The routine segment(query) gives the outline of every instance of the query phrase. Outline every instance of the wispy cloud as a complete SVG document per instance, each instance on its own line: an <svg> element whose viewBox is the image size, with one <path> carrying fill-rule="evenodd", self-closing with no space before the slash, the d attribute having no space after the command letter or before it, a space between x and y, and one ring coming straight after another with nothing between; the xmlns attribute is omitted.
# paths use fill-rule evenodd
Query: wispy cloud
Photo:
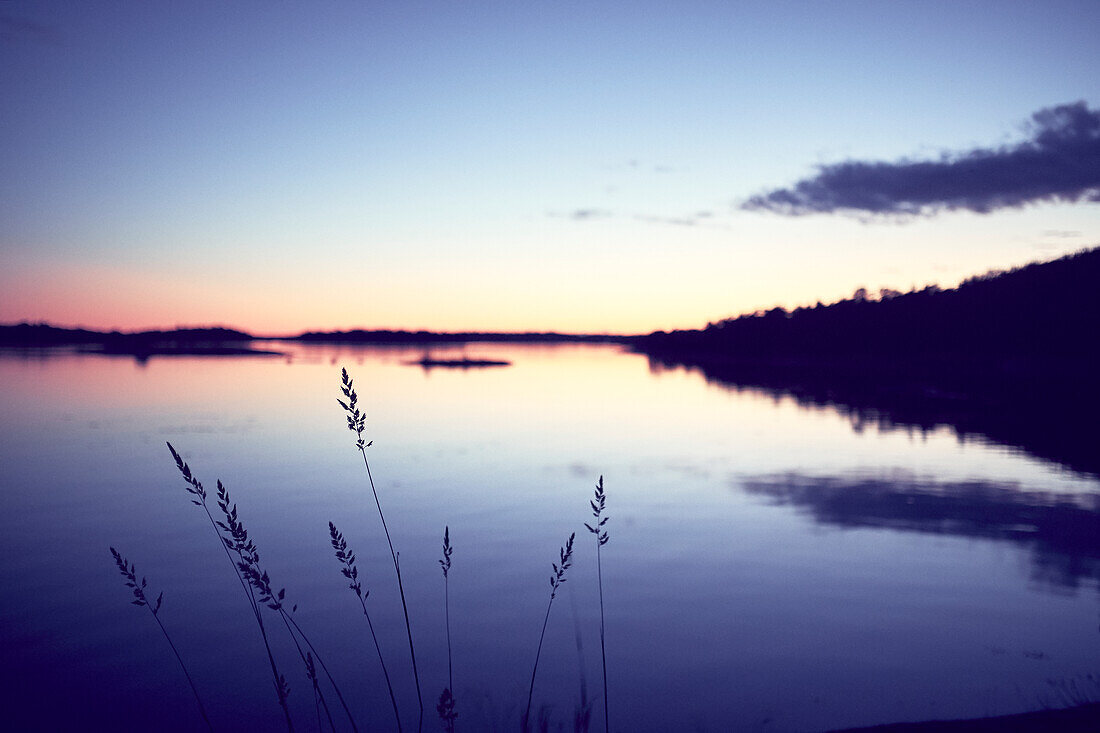
<svg viewBox="0 0 1100 733"><path fill-rule="evenodd" d="M604 169L609 171L618 172L638 171L639 172L650 172L660 174L664 174L678 172L677 168L671 165L660 163L649 163L641 161L637 159L630 159L624 162L605 165Z"/></svg>
<svg viewBox="0 0 1100 733"><path fill-rule="evenodd" d="M646 215L640 214L633 217L635 220L647 223L651 223L678 226L696 226L705 222L713 216L712 212L708 211L701 211L689 215L677 217Z"/></svg>
<svg viewBox="0 0 1100 733"><path fill-rule="evenodd" d="M1030 139L1014 145L995 148L980 148L942 156L940 160L883 162L848 161L819 167L818 174L790 186L756 195L741 204L742 209L770 211L791 216L833 212L876 215L927 216L946 210L967 210L983 214L1043 201L1100 202L1100 111L1089 109L1083 100L1075 103L1038 110L1027 127Z"/></svg>
<svg viewBox="0 0 1100 733"><path fill-rule="evenodd" d="M626 218L643 223L687 227L691 227L699 225L719 226L712 221L715 213L705 210L682 216L667 216L644 214L615 213L609 210L597 208L579 208L569 212L549 212L548 216L555 218L563 218L579 222L585 222L601 220L612 218Z"/></svg>
<svg viewBox="0 0 1100 733"><path fill-rule="evenodd" d="M594 208L580 208L564 214L551 214L554 216L562 217L578 221L589 221L608 218L613 214L609 211L604 209Z"/></svg>

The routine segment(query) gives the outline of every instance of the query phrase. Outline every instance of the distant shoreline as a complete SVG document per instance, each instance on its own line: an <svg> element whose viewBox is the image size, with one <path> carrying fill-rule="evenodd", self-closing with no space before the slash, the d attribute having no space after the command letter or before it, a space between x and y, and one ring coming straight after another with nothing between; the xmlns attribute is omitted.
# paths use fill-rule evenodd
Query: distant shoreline
<svg viewBox="0 0 1100 733"><path fill-rule="evenodd" d="M312 332L286 336L255 335L239 330L223 328L190 328L161 331L113 332L64 328L44 323L38 324L21 323L0 326L0 347L29 348L63 347L67 346L98 347L97 352L114 354L153 353L190 353L197 354L248 353L275 354L280 353L251 348L250 343L276 341L327 344L375 344L420 346L427 345L481 343L630 343L641 337L610 334L570 334L554 332L442 332L394 330L364 330Z"/></svg>

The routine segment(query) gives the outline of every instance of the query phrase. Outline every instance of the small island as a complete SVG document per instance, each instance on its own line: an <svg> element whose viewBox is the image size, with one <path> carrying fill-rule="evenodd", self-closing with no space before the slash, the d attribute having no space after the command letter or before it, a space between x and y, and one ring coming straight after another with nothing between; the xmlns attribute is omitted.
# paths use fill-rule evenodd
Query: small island
<svg viewBox="0 0 1100 733"><path fill-rule="evenodd" d="M456 369L486 368L511 366L512 362L504 360L476 359L470 359L465 356L459 359L438 359L425 354L420 360L403 362L408 365L419 366L425 369L439 368Z"/></svg>

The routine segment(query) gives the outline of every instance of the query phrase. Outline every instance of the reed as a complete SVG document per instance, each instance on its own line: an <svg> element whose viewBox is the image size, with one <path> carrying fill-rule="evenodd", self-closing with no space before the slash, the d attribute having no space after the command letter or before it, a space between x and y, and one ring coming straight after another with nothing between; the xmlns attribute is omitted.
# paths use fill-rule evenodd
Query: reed
<svg viewBox="0 0 1100 733"><path fill-rule="evenodd" d="M365 451L373 442L364 440L365 416L357 406L357 394L345 367L341 369L342 384L341 389L348 402L337 400L346 413L348 429L356 433L357 439L355 444L362 457L365 469L383 528L386 536L397 578L399 592L403 610L418 702L419 712L417 731L422 731L424 712L422 695L406 598L404 592L398 554L395 550L388 528L369 466Z"/></svg>
<svg viewBox="0 0 1100 733"><path fill-rule="evenodd" d="M602 567L600 550L609 540L608 532L602 528L609 521L607 517L602 516L606 506L606 496L603 484L603 477L601 474L594 492L594 497L590 502L595 526L585 523L585 527L595 536L597 553L597 562L600 614L600 633L603 680L603 692L605 727L605 733L609 732L609 722L606 653L605 644L605 627L604 604L602 582Z"/></svg>
<svg viewBox="0 0 1100 733"><path fill-rule="evenodd" d="M314 693L315 710L317 719L317 728L319 732L322 730L322 722L320 712L322 697L317 678L316 668L311 654L306 652L306 669L307 677L311 683ZM336 731L326 705L326 711L332 731Z"/></svg>
<svg viewBox="0 0 1100 733"><path fill-rule="evenodd" d="M553 572L550 578L551 593L545 615L532 673L527 704L521 729L526 733L529 729L529 718L537 669L551 608L559 587L566 581L565 572L572 564L573 543L576 533L571 533L564 547L560 548L559 559L560 563L552 563Z"/></svg>
<svg viewBox="0 0 1100 733"><path fill-rule="evenodd" d="M454 733L456 717L453 678L453 672L451 638L449 616L449 572L452 563L451 558L453 551L449 538L449 526L445 526L445 532L443 540L443 556L439 562L443 573L445 590L445 608L448 672L448 685L441 694L437 704L437 712L443 722L448 733Z"/></svg>
<svg viewBox="0 0 1100 733"><path fill-rule="evenodd" d="M228 525L215 519L208 505L208 494L202 483L195 477L190 468L170 442L165 442L186 484L185 490L195 498L191 499L192 503L202 508L221 546L243 589L260 632L267 656L279 704L283 712L288 731L293 732L294 728L288 705L289 686L285 678L280 672L273 655L261 612L251 585L245 579L241 569L230 553L232 551L237 552L239 560L243 561L242 551L255 552L255 547L244 536L245 544L238 546L234 540L223 536L223 531L228 532ZM218 485L218 505L225 515L229 514L229 496L219 480ZM236 510L235 505L232 512L235 520Z"/></svg>
<svg viewBox="0 0 1100 733"><path fill-rule="evenodd" d="M332 522L329 522L330 541L334 550L336 558L342 566L340 571L349 582L349 588L353 590L360 602L363 613L367 621L368 626L385 679L399 733L403 730L394 692L382 654L379 642L365 602L369 594L369 590L364 589L360 580L354 552L349 549L345 538Z"/></svg>
<svg viewBox="0 0 1100 733"><path fill-rule="evenodd" d="M126 580L125 585L133 590L134 600L130 602L137 606L147 608L156 622L177 660L190 686L202 717L208 729L212 731L213 727L192 678L175 645L159 617L159 613L163 598L163 592L159 594L155 601L150 604L145 593L147 582L145 576L138 581L134 565L126 560L114 547L110 547L110 551L120 572Z"/></svg>
<svg viewBox="0 0 1100 733"><path fill-rule="evenodd" d="M228 491L219 479L218 484L218 506L223 514L224 521L218 521L217 525L222 531L224 544L236 553L238 558L237 567L252 590L257 606L264 605L278 614L293 642L303 664L307 669L307 676L311 675L312 659L319 664L335 693L353 729L358 730L354 718L338 685L329 671L322 657L292 614L298 607L294 605L289 613L286 609L285 588L275 591L268 574L260 565L260 558L258 550L238 516L236 504L231 503ZM327 702L317 686L314 691L320 696L320 702L329 718L330 725L334 728ZM312 658L308 660L302 642L306 645Z"/></svg>

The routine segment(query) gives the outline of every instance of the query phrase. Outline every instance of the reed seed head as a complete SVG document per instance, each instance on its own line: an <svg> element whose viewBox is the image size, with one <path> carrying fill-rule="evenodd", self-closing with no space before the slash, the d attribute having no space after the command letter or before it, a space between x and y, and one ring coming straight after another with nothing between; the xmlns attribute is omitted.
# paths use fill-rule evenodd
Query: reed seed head
<svg viewBox="0 0 1100 733"><path fill-rule="evenodd" d="M565 571L571 566L575 533L571 533L564 547L560 548L560 563L551 563L554 571L550 579L550 584L552 589L551 596L551 600L553 600L560 585L565 582Z"/></svg>
<svg viewBox="0 0 1100 733"><path fill-rule="evenodd" d="M151 610L154 616L159 612L163 597L163 592L159 594L156 600L150 604L145 593L147 582L145 576L138 580L136 574L136 569L133 564L128 562L114 547L109 547L110 551L120 572L125 578L125 585L132 590L134 597L132 604L138 606L146 606Z"/></svg>
<svg viewBox="0 0 1100 733"><path fill-rule="evenodd" d="M447 578L451 567L451 557L453 550L449 538L449 526L445 526L445 533L443 541L443 557L439 562L441 566L444 577Z"/></svg>
<svg viewBox="0 0 1100 733"><path fill-rule="evenodd" d="M200 506L206 505L207 493L203 486L192 473L188 465L170 443L166 441L166 444L171 453L179 471L187 484L186 491L191 494L200 498L191 500L193 504Z"/></svg>
<svg viewBox="0 0 1100 733"><path fill-rule="evenodd" d="M369 591L364 591L361 583L358 579L358 572L354 552L349 549L345 538L332 522L329 522L330 541L338 561L342 565L341 572L349 582L349 586L361 599L369 596Z"/></svg>
<svg viewBox="0 0 1100 733"><path fill-rule="evenodd" d="M593 500L590 500L595 526L585 523L585 526L589 532L595 534L599 545L605 545L609 539L607 531L602 529L609 519L602 516L605 506L606 497L603 484L603 478L601 474L596 487Z"/></svg>
<svg viewBox="0 0 1100 733"><path fill-rule="evenodd" d="M318 682L317 678L315 665L312 654L311 652L307 651L305 663L306 667L307 678L312 682L314 687L317 687Z"/></svg>
<svg viewBox="0 0 1100 733"><path fill-rule="evenodd" d="M348 401L337 399L337 401L347 414L348 429L357 434L356 448L362 450L372 445L373 441L365 442L363 435L365 428L365 415L359 409L357 405L358 397L353 385L353 380L349 377L346 368L341 368L341 375L342 382L341 390Z"/></svg>
<svg viewBox="0 0 1100 733"><path fill-rule="evenodd" d="M253 541L249 539L247 530L238 518L237 505L232 502L227 489L219 479L217 485L217 504L225 521L218 519L215 523L223 535L222 539L228 549L236 553L240 559L240 563L256 567L260 560L258 550Z"/></svg>
<svg viewBox="0 0 1100 733"><path fill-rule="evenodd" d="M285 705L288 696L290 692L290 688L285 678L285 676L279 673L275 685L278 698L281 704Z"/></svg>
<svg viewBox="0 0 1100 733"><path fill-rule="evenodd" d="M436 708L439 716L448 730L453 730L454 721L458 716L455 710L455 699L450 689L445 687L440 696Z"/></svg>
<svg viewBox="0 0 1100 733"><path fill-rule="evenodd" d="M277 611L282 610L285 597L285 588L274 592L268 573L257 566L243 562L238 562L238 566L245 578L259 595L259 601L272 610Z"/></svg>

